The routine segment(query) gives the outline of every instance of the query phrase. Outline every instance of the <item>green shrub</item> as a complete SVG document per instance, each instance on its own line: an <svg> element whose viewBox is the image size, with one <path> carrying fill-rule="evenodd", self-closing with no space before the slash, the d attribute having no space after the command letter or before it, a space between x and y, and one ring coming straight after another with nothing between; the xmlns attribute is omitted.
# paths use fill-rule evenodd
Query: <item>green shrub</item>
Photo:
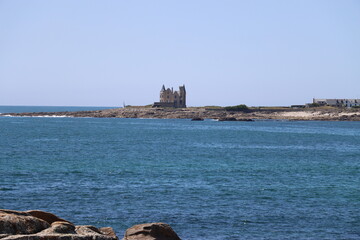
<svg viewBox="0 0 360 240"><path fill-rule="evenodd" d="M232 106L228 106L224 108L227 111L240 111L245 112L249 111L249 109L245 104L241 104L241 105Z"/></svg>
<svg viewBox="0 0 360 240"><path fill-rule="evenodd" d="M312 103L307 106L311 107L320 107L320 104L316 103Z"/></svg>

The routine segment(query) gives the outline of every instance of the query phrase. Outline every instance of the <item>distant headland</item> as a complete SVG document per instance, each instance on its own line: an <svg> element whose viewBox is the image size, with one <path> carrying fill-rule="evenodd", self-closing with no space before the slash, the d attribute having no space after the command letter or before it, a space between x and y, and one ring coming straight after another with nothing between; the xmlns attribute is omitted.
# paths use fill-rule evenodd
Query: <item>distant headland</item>
<svg viewBox="0 0 360 240"><path fill-rule="evenodd" d="M191 119L195 120L212 119L222 121L241 121L264 120L270 119L275 120L295 120L304 121L311 120L334 121L360 121L360 108L343 108L328 106L322 106L302 108L282 107L248 107L241 105L230 107L219 107L215 106L197 107L178 108L162 107L154 107L150 106L128 106L124 108L119 108L91 111L61 112L40 112L18 113L2 113L0 116L37 117L83 117L106 118L137 118L160 119Z"/></svg>
<svg viewBox="0 0 360 240"><path fill-rule="evenodd" d="M218 106L190 107L186 107L186 94L185 85L179 87L179 91L174 91L173 88L167 88L163 85L160 91L160 101L146 106L125 106L121 108L108 109L89 111L44 112L6 113L0 114L0 116L49 117L83 117L106 118L137 118L160 119L188 119L197 120L212 119L222 121L243 121L266 120L291 120L306 121L310 120L329 121L360 121L360 99L313 99L312 103L300 105L293 105L285 107L268 107L264 106L258 107L249 107L244 104L224 107Z"/></svg>

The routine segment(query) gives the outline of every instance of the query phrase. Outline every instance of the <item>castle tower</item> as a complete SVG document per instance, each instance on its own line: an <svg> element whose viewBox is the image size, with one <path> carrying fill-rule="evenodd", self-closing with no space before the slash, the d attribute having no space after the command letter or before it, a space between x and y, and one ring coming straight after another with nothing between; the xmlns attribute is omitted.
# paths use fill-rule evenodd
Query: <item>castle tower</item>
<svg viewBox="0 0 360 240"><path fill-rule="evenodd" d="M165 97L166 92L165 94L166 90L164 85L163 85L161 90L160 93L160 102L165 102L166 96Z"/></svg>
<svg viewBox="0 0 360 240"><path fill-rule="evenodd" d="M180 91L179 95L180 95L179 107L184 108L186 108L186 94L185 85L179 87L179 93Z"/></svg>

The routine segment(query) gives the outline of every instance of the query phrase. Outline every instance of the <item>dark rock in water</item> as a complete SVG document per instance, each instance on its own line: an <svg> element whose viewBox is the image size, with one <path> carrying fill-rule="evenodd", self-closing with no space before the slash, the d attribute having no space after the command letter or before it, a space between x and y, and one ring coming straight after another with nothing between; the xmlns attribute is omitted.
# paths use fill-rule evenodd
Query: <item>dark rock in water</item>
<svg viewBox="0 0 360 240"><path fill-rule="evenodd" d="M126 230L125 236L124 236L123 240L181 240L178 236L168 224L162 223L146 223L148 224L144 224L136 225Z"/></svg>
<svg viewBox="0 0 360 240"><path fill-rule="evenodd" d="M218 121L237 121L237 119L233 117L226 117L222 118L219 118Z"/></svg>
<svg viewBox="0 0 360 240"><path fill-rule="evenodd" d="M60 218L53 214L46 212L35 210L24 212L8 210L0 210L0 240L43 240L47 239L52 240L119 240L112 228L108 227L98 229L93 226L76 226L68 221Z"/></svg>
<svg viewBox="0 0 360 240"><path fill-rule="evenodd" d="M192 118L191 121L204 121L204 119L199 117L194 117L196 118Z"/></svg>
<svg viewBox="0 0 360 240"><path fill-rule="evenodd" d="M251 119L239 119L236 121L242 121L251 122L255 120Z"/></svg>
<svg viewBox="0 0 360 240"><path fill-rule="evenodd" d="M226 117L222 118L219 118L218 121L246 121L250 122L251 121L255 121L252 119L245 119L243 118L237 119L234 117Z"/></svg>

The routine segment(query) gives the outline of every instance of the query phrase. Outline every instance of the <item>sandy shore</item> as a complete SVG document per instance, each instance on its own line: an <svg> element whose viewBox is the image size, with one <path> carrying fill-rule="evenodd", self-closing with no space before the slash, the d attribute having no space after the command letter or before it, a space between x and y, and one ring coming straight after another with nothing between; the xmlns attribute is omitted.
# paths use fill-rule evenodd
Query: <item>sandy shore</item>
<svg viewBox="0 0 360 240"><path fill-rule="evenodd" d="M360 109L318 108L299 109L283 108L275 109L277 108L253 108L246 112L237 112L227 111L220 109L209 109L202 107L185 108L181 109L161 108L135 107L129 107L125 108L121 108L91 111L65 112L48 112L26 113L6 113L0 114L0 116L17 116L40 117L84 117L107 118L144 118L167 119L191 119L198 118L202 119L235 120L264 120L268 119L281 120L311 120L334 121L360 121Z"/></svg>

